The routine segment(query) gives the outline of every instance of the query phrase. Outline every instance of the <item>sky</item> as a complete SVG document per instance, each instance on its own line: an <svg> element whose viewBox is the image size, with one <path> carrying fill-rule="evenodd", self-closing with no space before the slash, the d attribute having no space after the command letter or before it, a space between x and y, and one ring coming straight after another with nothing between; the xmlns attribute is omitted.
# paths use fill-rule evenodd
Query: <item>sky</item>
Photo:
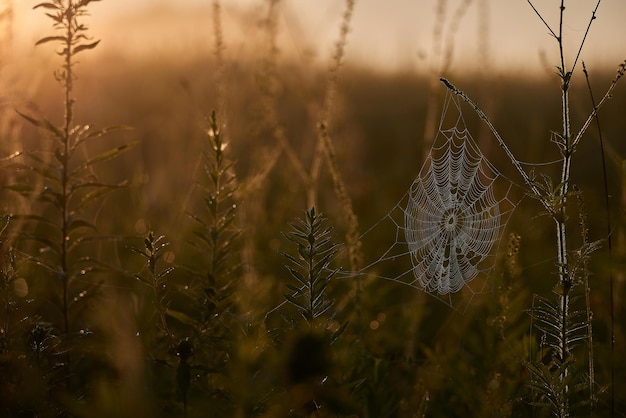
<svg viewBox="0 0 626 418"><path fill-rule="evenodd" d="M453 28L454 17L465 0L356 0L346 54L347 63L384 71L407 70L425 70L433 60L433 32L437 24L437 5L446 4L445 17L442 33L446 44L454 46L453 68L475 70L482 66L497 70L540 70L557 61L558 45L526 0L470 0L457 29ZM91 16L87 19L92 35L103 40L99 47L100 53L115 52L135 55L150 54L175 54L206 51L212 44L212 0L104 0L90 3ZM282 0L279 19L279 46L283 55L297 60L329 62L346 2L339 0ZM582 56L588 66L608 65L614 67L626 58L626 0L602 0L589 34ZM268 0L221 0L226 51L231 58L237 59L257 50L262 36L258 25L267 9ZM50 22L43 14L42 9L32 10L32 6L43 0L14 0L15 14L14 38L19 50L28 53L36 40L50 34ZM564 31L566 57L572 62L598 0L566 0ZM559 24L558 1L534 0L533 4L556 33Z"/></svg>

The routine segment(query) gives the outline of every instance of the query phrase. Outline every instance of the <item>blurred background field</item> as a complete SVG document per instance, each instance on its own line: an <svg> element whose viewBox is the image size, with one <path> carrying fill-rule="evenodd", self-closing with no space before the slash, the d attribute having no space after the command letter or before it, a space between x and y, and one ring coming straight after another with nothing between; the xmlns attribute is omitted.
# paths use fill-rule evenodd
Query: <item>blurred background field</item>
<svg viewBox="0 0 626 418"><path fill-rule="evenodd" d="M253 323L282 302L287 273L280 251L291 251L282 233L308 208L307 187L275 136L278 126L305 169L314 162L318 130L329 83L333 41L337 38L342 8L325 1L320 17L329 28L323 44L308 30L307 12L291 2L274 2L276 16L267 15L269 2L190 2L188 8L169 2L128 8L118 0L104 0L102 18L98 1L90 4L90 34L103 42L97 49L80 56L74 92L77 122L95 126L126 125L132 128L108 135L106 147L138 141L137 145L117 159L96 169L110 183L128 179L130 187L107 196L95 214L99 231L120 238L118 243L104 251L104 257L130 271L141 269L138 259L124 249L151 229L166 236L172 247L171 266L187 259L184 242L190 231L185 212L193 208L209 113L217 109L238 181L238 225L244 232L244 277L236 293L237 315L257 329L278 325L279 317ZM543 46L514 53L518 60L500 58L498 31L502 26L495 2L483 1L419 3L424 37L413 43L404 36L398 45L373 45L369 55L363 31L376 31L375 26L360 27L359 8L372 14L373 2L357 1L346 48L344 65L339 69L334 100L327 118L339 168L362 233L386 215L408 190L428 151L428 124L437 123L446 88L437 79L444 75L481 106L519 160L535 164L560 160L550 134L562 130L559 80L553 72L553 42L546 34ZM528 416L545 410L534 409L527 385L529 373L521 363L537 335L528 335L533 294L549 295L557 280L553 224L536 200L526 196L514 212L498 249L499 257L486 294L475 297L466 313L459 313L414 288L376 279L365 279L356 317L353 280L347 278L331 282L331 291L337 302L338 318L352 320L349 335L358 335L358 343L340 347L334 360L343 371L355 350L370 362L362 369L371 404L353 416L413 416L426 404L426 416L510 416ZM622 84L599 114L606 153L613 253L609 258L605 243L592 257L590 279L598 385L605 389L613 370L621 416L625 407L626 365L619 355L610 363L609 276L614 275L615 353L626 351L624 288L626 185L626 91ZM20 4L8 4L1 65L2 155L41 147L47 137L16 115L14 109L57 121L63 119L62 90L51 77L58 60L50 44L32 51L32 40L45 35L35 16ZM607 240L601 156L597 129L590 128L573 159L572 180L584 192L590 240ZM626 53L622 24L610 25L624 5L605 1L612 15L600 14L592 32L604 30L584 53L595 97L601 97ZM132 292L141 295L131 278L107 279L100 313L122 323L125 314L135 312L137 324L148 320L129 307ZM462 108L470 131L488 159L512 181L523 184L492 135L468 105ZM328 217L339 243L349 228L327 167L323 162L315 206ZM171 371L146 374L141 398L154 406L138 406L138 399L125 399L130 409L155 412L160 402L175 399ZM575 131L593 110L581 67L573 74L571 115ZM216 61L212 14L221 3L223 61ZM513 274L505 269L508 233L522 236ZM363 244L366 265L379 255L378 236L366 235ZM202 393L197 382L190 391L190 416L202 416ZM270 363L257 368L268 373L288 348L264 351L259 356ZM107 361L111 361L133 330L107 341ZM5 193L1 204L7 213L19 210L21 203ZM584 23L570 25L574 37L589 17L583 6L571 4ZM559 164L537 165L537 172L559 177ZM268 43L272 18L276 18L277 54ZM375 52L387 48L412 55L404 60ZM106 383L93 396L111 408ZM608 416L608 395L601 395L597 416ZM415 5L399 1L385 6L413 12ZM147 349L138 349L131 361L144 361ZM473 43L465 45L462 30L474 33ZM347 269L348 260L343 252L336 262ZM14 175L3 168L0 177L10 182ZM578 222L574 208L570 220L573 232ZM31 291L36 294L37 280L28 279ZM149 29L151 34L143 40L136 32ZM114 388L124 376L107 380ZM463 30L454 29L455 11ZM180 408L160 412L176 416ZM186 279L182 272L176 283L182 286ZM376 61L400 62L386 67ZM128 49L121 48L127 30ZM100 145L94 143L88 152L95 153Z"/></svg>

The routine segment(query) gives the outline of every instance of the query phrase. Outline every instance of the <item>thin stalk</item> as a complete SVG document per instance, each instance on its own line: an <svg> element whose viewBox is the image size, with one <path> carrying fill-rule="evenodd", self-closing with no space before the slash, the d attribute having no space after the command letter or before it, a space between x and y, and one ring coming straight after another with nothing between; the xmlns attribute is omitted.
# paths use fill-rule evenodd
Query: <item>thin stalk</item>
<svg viewBox="0 0 626 418"><path fill-rule="evenodd" d="M560 300L561 331L560 329L560 360L565 361L568 354L568 347L567 332L569 325L569 293L572 285L568 263L566 223L566 210L567 196L569 189L571 161L572 153L570 139L569 110L568 89L568 81L564 80L563 87L563 138L562 138L564 150L561 177L561 186L557 197L560 204L558 211L558 215L554 218L556 225L559 280L561 285L562 292L559 296ZM566 417L569 415L567 401L568 386L566 385L563 390L564 392L561 416ZM561 379L565 380L568 375L568 370L566 367L561 375Z"/></svg>
<svg viewBox="0 0 626 418"><path fill-rule="evenodd" d="M363 256L359 237L358 224L358 219L354 211L352 201L348 193L339 168L332 140L327 127L324 123L319 123L319 135L323 145L326 158L333 181L336 194L344 214L348 227L346 234L346 242L348 246L348 250L351 272L355 273L360 270ZM357 293L356 297L358 300L361 289L360 275L357 279Z"/></svg>
<svg viewBox="0 0 626 418"><path fill-rule="evenodd" d="M562 115L563 129L560 145L563 159L562 163L561 180L559 191L557 197L559 204L557 215L554 219L556 224L557 240L557 255L559 280L562 290L559 295L560 301L559 306L561 319L559 341L560 361L565 362L568 355L568 342L567 333L569 326L569 295L572 285L568 263L566 221L566 209L570 178L571 160L573 152L570 127L569 100L569 88L572 73L566 70L563 43L563 26L565 7L564 0L561 0L559 19L558 45L561 65L559 69L562 82ZM569 416L569 405L568 398L569 386L564 384L559 414L563 417ZM563 381L567 379L569 371L567 367L561 372L560 379Z"/></svg>
<svg viewBox="0 0 626 418"><path fill-rule="evenodd" d="M213 223L210 228L214 228L215 233L210 235L212 239L211 252L211 264L209 274L214 276L217 272L218 258L218 254L220 249L218 244L219 236L219 231L221 230L220 219L221 208L220 205L222 198L220 195L222 186L221 183L223 170L222 163L222 142L220 136L221 133L217 124L215 112L213 112L210 121L209 135L214 143L210 144L213 148L215 161L214 172L212 176L215 197L212 201L213 206L212 210L213 216Z"/></svg>
<svg viewBox="0 0 626 418"><path fill-rule="evenodd" d="M605 213L606 212L607 243L609 256L609 278L610 290L609 288L610 298L609 302L610 308L610 351L611 379L610 387L611 416L614 416L614 396L615 392L614 377L614 319L614 280L612 264L612 256L611 221L606 160L605 155L603 137L595 99L591 86L588 72L583 60L582 64L589 93L595 115L596 124L598 133L602 166L603 178ZM590 395L593 401L593 386L594 382L593 367L593 359L590 360ZM589 342L591 353L593 352L592 337L591 332L589 335L590 340ZM591 414L593 414L594 403L590 401ZM589 318L589 326L592 326ZM586 297L588 301L588 291Z"/></svg>
<svg viewBox="0 0 626 418"><path fill-rule="evenodd" d="M317 296L315 289L316 276L314 274L313 269L315 261L313 248L312 247L308 254L307 264L308 284L308 307L309 311L307 321L310 329L314 329L315 319L315 300Z"/></svg>
<svg viewBox="0 0 626 418"><path fill-rule="evenodd" d="M216 65L215 85L217 86L217 108L220 115L224 114L226 84L224 78L225 69L223 52L225 48L224 41L222 23L222 8L219 0L213 0L213 21L214 43L214 54Z"/></svg>
<svg viewBox="0 0 626 418"><path fill-rule="evenodd" d="M329 72L329 78L326 87L322 109L320 118L322 126L328 127L333 112L339 78L339 71L343 64L349 31L356 0L346 0L345 4L345 8L342 18L339 36L335 46L335 50ZM323 161L323 157L328 156L328 141L329 137L324 138L324 134L323 129L319 129L315 151L308 177L309 181L307 193L307 206L312 207L317 205L317 189ZM332 179L336 182L336 178Z"/></svg>
<svg viewBox="0 0 626 418"><path fill-rule="evenodd" d="M431 50L429 58L429 73L430 73L426 107L425 124L423 135L423 143L422 160L427 159L430 147L434 140L437 129L437 108L439 97L435 75L444 73L440 71L442 67L443 33L447 8L447 0L438 0L435 9L435 15L432 36L432 41Z"/></svg>
<svg viewBox="0 0 626 418"><path fill-rule="evenodd" d="M571 71L573 72L575 70L576 66L581 54L584 45L587 37L589 33L591 26L593 22L596 18L596 14L600 4L602 0L598 0L594 9L592 12L591 17L589 21L584 35L579 47L576 57L573 62Z"/></svg>
<svg viewBox="0 0 626 418"><path fill-rule="evenodd" d="M593 121L596 117L600 108L612 97L612 94L617 85L617 84L626 72L626 60L624 60L618 67L617 73L609 86L602 99L598 103L594 111L590 114L585 122L577 134L574 138L572 142L572 148L575 149L584 134Z"/></svg>
<svg viewBox="0 0 626 418"><path fill-rule="evenodd" d="M66 34L64 42L64 63L63 68L64 102L65 112L64 117L63 136L62 173L61 177L62 197L62 205L61 209L62 223L61 231L62 235L60 276L62 274L63 296L63 304L64 332L66 336L70 334L71 326L70 322L69 293L70 277L68 273L69 251L68 229L69 223L69 174L70 142L70 133L73 123L73 108L74 102L72 98L73 83L72 62L73 57L72 50L74 42L75 32L73 23L74 11L74 7L73 0L68 0L69 2L66 13L64 15L66 30ZM66 354L67 386L70 386L71 361L70 350L66 350Z"/></svg>
<svg viewBox="0 0 626 418"><path fill-rule="evenodd" d="M272 138L277 142L278 146L277 154L284 151L288 160L296 172L296 174L308 190L310 187L311 181L308 173L289 141L284 127L280 122L277 107L278 103L276 90L279 78L277 71L277 62L279 51L277 44L278 31L277 24L280 2L280 0L269 0L269 5L267 16L264 20L265 33L266 33L267 54L262 63L262 68L261 77L263 80L265 93L261 103L266 116L268 125L271 129ZM277 159L273 159L271 164L267 169L268 173L272 169Z"/></svg>
<svg viewBox="0 0 626 418"><path fill-rule="evenodd" d="M545 20L541 14L530 0L527 0L528 3L538 17L546 27L550 33L554 38L558 40L559 38L549 25Z"/></svg>

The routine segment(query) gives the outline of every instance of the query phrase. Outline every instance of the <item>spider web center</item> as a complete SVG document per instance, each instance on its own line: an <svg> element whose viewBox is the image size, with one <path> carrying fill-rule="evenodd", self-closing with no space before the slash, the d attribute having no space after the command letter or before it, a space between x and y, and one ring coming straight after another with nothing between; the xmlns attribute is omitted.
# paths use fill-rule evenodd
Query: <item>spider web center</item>
<svg viewBox="0 0 626 418"><path fill-rule="evenodd" d="M441 227L451 234L456 235L462 231L463 225L463 218L462 211L458 208L452 208L447 210L443 213L440 225Z"/></svg>

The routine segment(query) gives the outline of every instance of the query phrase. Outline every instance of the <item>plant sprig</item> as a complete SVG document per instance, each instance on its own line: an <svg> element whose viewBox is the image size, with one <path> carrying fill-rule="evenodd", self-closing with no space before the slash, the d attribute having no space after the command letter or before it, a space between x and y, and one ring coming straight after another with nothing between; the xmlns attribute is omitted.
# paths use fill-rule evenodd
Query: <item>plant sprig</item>
<svg viewBox="0 0 626 418"><path fill-rule="evenodd" d="M135 144L126 144L109 148L91 157L86 147L111 131L124 128L120 126L96 129L88 124L75 123L74 81L78 78L75 69L77 54L94 49L101 41L94 41L88 34L88 27L83 24L83 18L88 15L88 5L96 0L54 0L37 4L33 9L41 9L51 21L55 33L37 40L36 45L58 44L61 48L56 52L61 58L61 64L54 72L54 78L63 89L64 116L60 123L55 123L42 116L34 116L18 111L22 118L43 132L47 141L36 151L14 152L8 166L25 174L15 183L4 187L21 195L33 203L29 213L16 214L15 218L23 222L15 243L31 254L35 266L44 268L44 274L51 279L43 285L51 292L50 298L60 313L41 319L50 322L58 333L63 346L64 360L58 363L64 367L68 391L79 388L80 382L74 382L73 363L84 356L71 356L79 347L80 336L92 334L84 332L87 325L81 322L84 309L96 294L100 283L87 279L105 264L96 260L93 244L99 240L99 233L90 206L101 202L104 196L125 186L125 181L111 184L99 178L95 168L116 158Z"/></svg>
<svg viewBox="0 0 626 418"><path fill-rule="evenodd" d="M297 247L297 256L284 252L280 252L288 261L287 268L291 276L295 280L295 284L285 284L289 292L284 294L285 299L296 307L309 326L313 327L320 318L330 310L334 303L327 290L329 283L338 270L329 268L339 249L339 244L332 242L332 228L324 225L325 221L323 215L317 214L315 208L313 207L305 213L304 219L298 218L290 225L293 230L283 235Z"/></svg>

